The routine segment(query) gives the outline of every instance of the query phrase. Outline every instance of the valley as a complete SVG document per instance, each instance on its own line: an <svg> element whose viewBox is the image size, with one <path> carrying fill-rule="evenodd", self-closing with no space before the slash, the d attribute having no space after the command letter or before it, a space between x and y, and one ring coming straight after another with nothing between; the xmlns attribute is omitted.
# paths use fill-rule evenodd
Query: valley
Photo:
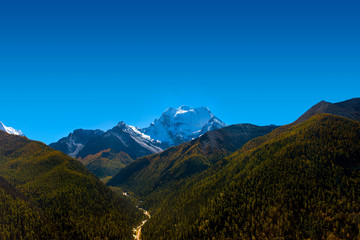
<svg viewBox="0 0 360 240"><path fill-rule="evenodd" d="M208 130L196 138L166 148L148 135L141 130L121 122L109 131L91 130L76 130L55 145L64 150L68 155L55 150L40 142L32 141L21 135L18 130L0 131L0 189L2 229L1 237L5 240L24 237L40 239L197 239L275 239L287 236L294 239L318 239L324 236L329 239L355 239L359 236L360 210L355 202L360 201L360 193L357 187L360 183L360 125L358 117L360 112L360 99L352 99L344 102L333 104L321 102L310 109L294 122L283 126L259 126L251 124L237 124ZM182 123L202 128L215 118L210 115L210 120L200 118ZM181 107L164 114L168 122L176 121L169 118L192 110ZM31 228L31 233L23 230Z"/></svg>
<svg viewBox="0 0 360 240"><path fill-rule="evenodd" d="M352 0L275 0L154 0L6 0L0 1L0 240L360 240L360 1Z"/></svg>

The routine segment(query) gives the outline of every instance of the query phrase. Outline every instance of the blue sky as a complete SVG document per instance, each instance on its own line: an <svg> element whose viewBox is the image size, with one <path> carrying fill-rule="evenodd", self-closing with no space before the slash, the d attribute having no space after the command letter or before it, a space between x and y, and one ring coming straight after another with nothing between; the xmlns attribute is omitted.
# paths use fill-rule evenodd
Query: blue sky
<svg viewBox="0 0 360 240"><path fill-rule="evenodd" d="M0 5L0 99L1 103L0 120L7 125L21 130L30 138L50 143L78 128L92 129L97 128L108 129L120 121L140 127L147 126L168 107L189 106L208 106L213 113L228 124L248 122L261 125L290 123L310 107L321 100L336 102L359 96L360 78L360 2L343 0L336 1L298 0L287 1L229 0L216 1L182 0L161 1L119 0L84 1L74 0L31 1L1 0Z"/></svg>

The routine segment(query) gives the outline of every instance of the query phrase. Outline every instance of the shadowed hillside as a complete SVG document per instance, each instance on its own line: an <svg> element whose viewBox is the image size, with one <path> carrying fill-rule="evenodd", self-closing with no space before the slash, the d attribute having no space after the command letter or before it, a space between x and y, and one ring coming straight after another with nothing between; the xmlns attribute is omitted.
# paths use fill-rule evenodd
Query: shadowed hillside
<svg viewBox="0 0 360 240"><path fill-rule="evenodd" d="M312 107L296 120L294 123L300 123L308 119L317 114L326 113L327 113L348 118L354 120L360 121L360 98L355 98L341 102L335 103L331 103L324 101L322 101Z"/></svg>
<svg viewBox="0 0 360 240"><path fill-rule="evenodd" d="M239 124L208 132L199 138L168 149L161 153L143 157L134 161L123 169L107 183L111 186L121 186L126 190L134 193L144 199L146 205L158 204L165 197L195 175L204 171L240 147L252 138L264 135L274 130L277 126L266 126L262 127L249 124Z"/></svg>
<svg viewBox="0 0 360 240"><path fill-rule="evenodd" d="M131 229L138 222L141 215L132 204L122 197L118 196L105 186L95 177L91 174L76 160L39 142L29 140L25 137L16 136L0 131L0 174L6 181L2 180L0 186L0 195L2 199L1 210L0 229L2 229L3 239L123 239L131 239ZM33 228L35 238L28 236Z"/></svg>

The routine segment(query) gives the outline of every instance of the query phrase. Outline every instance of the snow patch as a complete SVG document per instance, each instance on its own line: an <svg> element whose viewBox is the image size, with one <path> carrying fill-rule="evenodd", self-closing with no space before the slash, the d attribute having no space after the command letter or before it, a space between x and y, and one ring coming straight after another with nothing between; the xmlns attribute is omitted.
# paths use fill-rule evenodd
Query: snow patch
<svg viewBox="0 0 360 240"><path fill-rule="evenodd" d="M148 140L152 140L150 136L145 134L141 132L140 131L137 127L133 126L129 126L135 133L139 135L143 138Z"/></svg>
<svg viewBox="0 0 360 240"><path fill-rule="evenodd" d="M22 132L21 130L17 130L11 127L9 127L5 126L1 121L0 124L0 130L4 131L10 134L22 136L25 136Z"/></svg>

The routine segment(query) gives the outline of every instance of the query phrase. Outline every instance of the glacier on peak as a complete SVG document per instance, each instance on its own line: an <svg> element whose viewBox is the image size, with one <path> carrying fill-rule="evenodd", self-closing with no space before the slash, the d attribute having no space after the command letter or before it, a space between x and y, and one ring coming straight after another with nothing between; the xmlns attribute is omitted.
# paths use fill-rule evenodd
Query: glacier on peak
<svg viewBox="0 0 360 240"><path fill-rule="evenodd" d="M10 134L16 135L25 136L22 132L21 130L17 130L11 127L9 127L5 126L0 120L0 130L4 131Z"/></svg>
<svg viewBox="0 0 360 240"><path fill-rule="evenodd" d="M188 141L198 137L208 131L218 129L227 126L226 124L212 114L208 107L203 107L193 108L186 106L181 106L178 108L167 108L160 118L155 120L149 127L142 129L143 133L151 137L151 139L157 140L161 142L163 147L167 147L176 145L186 141Z"/></svg>

